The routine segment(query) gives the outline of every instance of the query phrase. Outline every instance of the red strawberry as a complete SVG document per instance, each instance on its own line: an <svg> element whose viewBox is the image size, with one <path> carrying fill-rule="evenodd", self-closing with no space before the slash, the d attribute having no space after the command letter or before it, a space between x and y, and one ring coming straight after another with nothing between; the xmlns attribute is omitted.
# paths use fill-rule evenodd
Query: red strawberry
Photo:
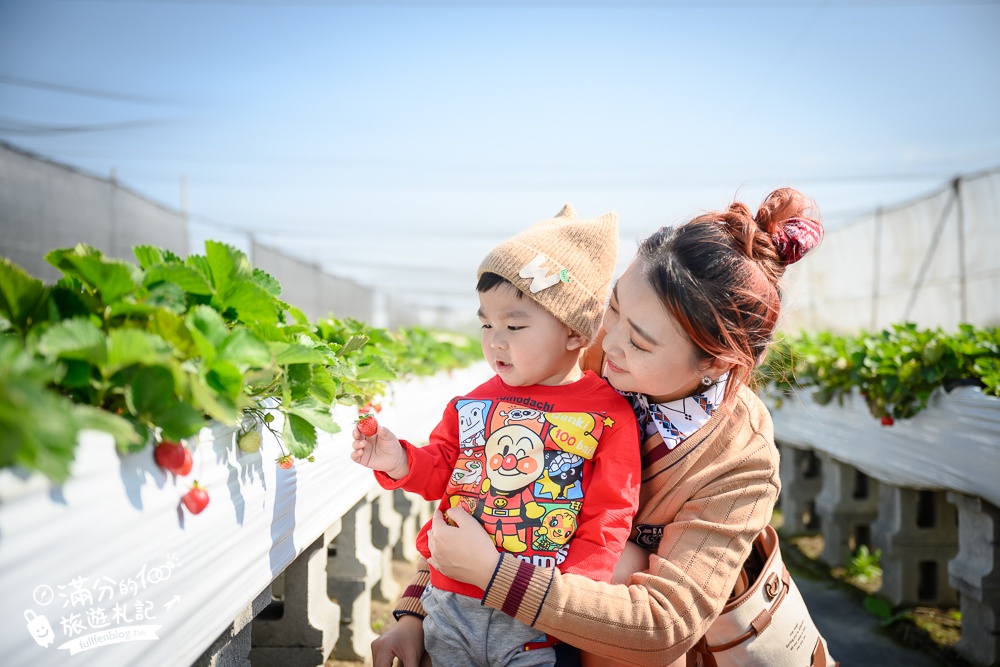
<svg viewBox="0 0 1000 667"><path fill-rule="evenodd" d="M154 454L154 458L159 466L168 471L182 476L189 473L193 462L190 452L180 442L162 441L155 447Z"/></svg>
<svg viewBox="0 0 1000 667"><path fill-rule="evenodd" d="M292 456L288 455L283 455L276 460L280 468L285 469L291 469L294 465L294 460Z"/></svg>
<svg viewBox="0 0 1000 667"><path fill-rule="evenodd" d="M181 476L185 476L191 472L193 465L193 457L191 451L186 448L183 451L184 456L183 463L175 472L176 475Z"/></svg>
<svg viewBox="0 0 1000 667"><path fill-rule="evenodd" d="M895 423L893 417L889 416L883 416L881 419L881 424L884 426L891 426Z"/></svg>
<svg viewBox="0 0 1000 667"><path fill-rule="evenodd" d="M196 480L193 485L185 494L181 499L186 508L193 514L198 514L204 510L209 501L209 496L206 490L199 486Z"/></svg>
<svg viewBox="0 0 1000 667"><path fill-rule="evenodd" d="M378 430L378 422L374 415L370 413L365 413L360 416L356 423L359 431L364 436L372 436L376 434Z"/></svg>

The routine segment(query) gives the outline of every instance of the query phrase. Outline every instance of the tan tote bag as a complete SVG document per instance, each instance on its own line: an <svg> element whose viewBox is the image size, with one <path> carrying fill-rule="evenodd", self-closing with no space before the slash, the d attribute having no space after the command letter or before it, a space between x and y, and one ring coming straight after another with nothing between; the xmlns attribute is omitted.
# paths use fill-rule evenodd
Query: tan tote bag
<svg viewBox="0 0 1000 667"><path fill-rule="evenodd" d="M703 667L835 667L839 664L830 655L826 642L817 629L802 597L781 559L777 532L768 525L754 541L752 551L741 574L743 592L732 596L696 648Z"/></svg>

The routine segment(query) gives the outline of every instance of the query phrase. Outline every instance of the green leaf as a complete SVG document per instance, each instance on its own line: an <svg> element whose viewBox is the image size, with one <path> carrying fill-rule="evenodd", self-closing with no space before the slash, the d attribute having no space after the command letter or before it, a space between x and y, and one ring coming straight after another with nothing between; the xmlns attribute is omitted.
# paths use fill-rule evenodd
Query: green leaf
<svg viewBox="0 0 1000 667"><path fill-rule="evenodd" d="M186 292L197 295L212 295L212 287L205 275L193 267L180 264L167 264L152 267L146 271L144 283L147 286L153 285L159 282L165 282L177 285Z"/></svg>
<svg viewBox="0 0 1000 667"><path fill-rule="evenodd" d="M119 416L107 411L87 405L76 405L75 409L80 427L102 431L111 434L115 441L117 449L123 453L134 451L145 446L145 438L140 435L129 421Z"/></svg>
<svg viewBox="0 0 1000 667"><path fill-rule="evenodd" d="M339 355L342 356L361 349L363 347L368 343L370 337L363 335L354 335L347 341L339 351Z"/></svg>
<svg viewBox="0 0 1000 667"><path fill-rule="evenodd" d="M869 595L864 598L863 605L868 612L874 616L881 619L885 619L892 616L892 606L884 599Z"/></svg>
<svg viewBox="0 0 1000 667"><path fill-rule="evenodd" d="M23 336L31 326L45 313L44 306L49 296L49 291L41 281L30 276L16 264L7 258L0 257L0 314L13 324Z"/></svg>
<svg viewBox="0 0 1000 667"><path fill-rule="evenodd" d="M282 433L282 440L291 455L297 458L307 458L313 451L316 444L316 429L310 422L295 414L286 413Z"/></svg>
<svg viewBox="0 0 1000 667"><path fill-rule="evenodd" d="M229 334L229 330L221 316L216 310L206 305L199 305L194 307L188 312L187 319L188 328L202 355L208 360L214 359L217 347L221 344Z"/></svg>
<svg viewBox="0 0 1000 667"><path fill-rule="evenodd" d="M153 366L166 361L170 354L170 347L168 343L159 337L142 330L134 329L114 329L108 336L108 348L106 365L103 371L107 378L132 364L141 364Z"/></svg>
<svg viewBox="0 0 1000 667"><path fill-rule="evenodd" d="M317 364L324 364L325 358L321 351L298 344L272 343L272 348L275 354L275 363L279 365L289 365L298 363Z"/></svg>
<svg viewBox="0 0 1000 667"><path fill-rule="evenodd" d="M161 366L149 366L140 368L132 375L129 382L125 388L125 399L130 412L145 420L154 421L152 417L159 410L161 405L176 402L174 377L170 370Z"/></svg>
<svg viewBox="0 0 1000 667"><path fill-rule="evenodd" d="M206 381L209 386L221 394L227 395L234 399L242 393L243 389L243 375L237 367L228 361L217 360L210 365L206 376Z"/></svg>
<svg viewBox="0 0 1000 667"><path fill-rule="evenodd" d="M209 387L197 379L192 378L190 389L195 405L206 414L212 418L228 425L235 425L239 418L239 411L233 401L227 397L218 395Z"/></svg>
<svg viewBox="0 0 1000 667"><path fill-rule="evenodd" d="M309 388L310 394L316 397L319 401L328 405L333 403L336 399L338 391L337 384L329 370L320 366L313 368L312 382Z"/></svg>
<svg viewBox="0 0 1000 667"><path fill-rule="evenodd" d="M252 280L254 284L259 286L276 298L280 296L282 289L279 281L269 274L259 268L254 268Z"/></svg>
<svg viewBox="0 0 1000 667"><path fill-rule="evenodd" d="M163 249L150 245L139 245L132 248L135 257L140 267L145 270L154 265L166 263L166 255Z"/></svg>
<svg viewBox="0 0 1000 667"><path fill-rule="evenodd" d="M73 359L85 361L96 366L103 364L107 356L107 335L88 318L75 318L55 323L40 337L38 349L44 355L51 358Z"/></svg>
<svg viewBox="0 0 1000 667"><path fill-rule="evenodd" d="M273 361L271 351L267 344L246 328L236 328L219 345L217 349L218 358L233 363L243 371L249 368L265 368Z"/></svg>
<svg viewBox="0 0 1000 667"><path fill-rule="evenodd" d="M240 320L244 322L259 322L267 324L273 324L278 322L279 311L273 296L257 285L247 282L233 284L220 294L220 299L224 310L230 308L235 309Z"/></svg>
<svg viewBox="0 0 1000 667"><path fill-rule="evenodd" d="M249 280L253 274L252 266L244 253L228 245L215 241L205 241L206 259L211 272L210 276L217 293L225 293L233 284Z"/></svg>
<svg viewBox="0 0 1000 667"><path fill-rule="evenodd" d="M310 397L303 400L294 402L286 408L286 412L301 417L317 428L330 433L336 433L340 431L340 427L334 420L330 413L329 406L321 403L314 398Z"/></svg>
<svg viewBox="0 0 1000 667"><path fill-rule="evenodd" d="M80 244L75 249L54 250L46 255L46 260L67 274L78 279L101 295L105 304L110 304L137 290L136 274L139 268L120 260L105 258L91 247Z"/></svg>
<svg viewBox="0 0 1000 667"><path fill-rule="evenodd" d="M163 438L174 440L189 437L199 432L206 424L205 417L191 405L183 402L176 401L157 410L153 417L153 422L162 429Z"/></svg>
<svg viewBox="0 0 1000 667"><path fill-rule="evenodd" d="M305 398L308 394L312 385L313 377L312 371L309 364L292 364L287 367L287 378L292 400L297 400Z"/></svg>
<svg viewBox="0 0 1000 667"><path fill-rule="evenodd" d="M382 359L374 358L367 364L362 366L358 365L357 375L357 379L371 381L390 381L396 379L396 374Z"/></svg>
<svg viewBox="0 0 1000 667"><path fill-rule="evenodd" d="M0 386L0 427L5 435L0 441L0 467L18 465L42 471L56 481L62 481L68 474L73 451L76 443L76 428L71 416L71 405L68 399L60 402L55 396L37 387L23 388L14 395L6 387Z"/></svg>
<svg viewBox="0 0 1000 667"><path fill-rule="evenodd" d="M309 325L309 321L308 317L304 312L297 308L293 306L289 306L286 310L291 315L293 320L296 324L303 325Z"/></svg>

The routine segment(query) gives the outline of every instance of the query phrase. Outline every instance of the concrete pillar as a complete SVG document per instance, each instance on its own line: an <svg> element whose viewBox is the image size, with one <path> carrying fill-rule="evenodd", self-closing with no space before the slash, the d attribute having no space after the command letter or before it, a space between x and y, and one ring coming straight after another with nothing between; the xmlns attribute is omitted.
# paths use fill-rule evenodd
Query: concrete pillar
<svg viewBox="0 0 1000 667"><path fill-rule="evenodd" d="M377 637L371 628L371 599L373 586L382 577L382 563L381 552L372 545L372 514L373 506L366 497L359 501L342 519L342 531L332 542L328 551L327 578L329 595L336 600L341 609L340 632L334 649L336 659L362 661L370 657L370 643Z"/></svg>
<svg viewBox="0 0 1000 667"><path fill-rule="evenodd" d="M252 620L261 613L271 600L272 593L269 585L253 601L197 660L193 663L191 667L251 667L249 657L251 649Z"/></svg>
<svg viewBox="0 0 1000 667"><path fill-rule="evenodd" d="M342 528L338 521L307 548L287 567L274 584L276 598L254 622L253 635L253 648L250 658L254 667L322 667L337 641L340 629L340 608L329 599L327 592L327 547Z"/></svg>
<svg viewBox="0 0 1000 667"><path fill-rule="evenodd" d="M816 513L815 502L823 481L821 460L815 451L806 449L798 449L782 443L780 449L780 477L781 483L780 504L783 520L781 532L787 535L795 535L818 532L820 526L819 518Z"/></svg>
<svg viewBox="0 0 1000 667"><path fill-rule="evenodd" d="M420 505L427 505L428 501L424 500L415 494L410 494L399 489L394 492L394 505L401 518L400 537L393 549L393 558L413 563L419 555L416 549L416 536L423 525Z"/></svg>
<svg viewBox="0 0 1000 667"><path fill-rule="evenodd" d="M823 474L822 488L816 499L816 510L821 520L824 539L824 549L819 558L831 567L844 564L860 544L870 545L870 525L878 514L878 481L868 477L848 464L842 463L822 453L821 457Z"/></svg>
<svg viewBox="0 0 1000 667"><path fill-rule="evenodd" d="M962 636L956 648L964 656L977 664L990 665L1000 662L1000 565L1000 509L982 499L949 492L946 498L958 508L958 554L948 563L949 583L959 592L962 617Z"/></svg>
<svg viewBox="0 0 1000 667"><path fill-rule="evenodd" d="M920 491L883 484L879 488L879 516L871 526L873 547L881 550L882 584L879 593L895 606L924 604L953 605L958 603L956 591L947 582L948 562L958 550L958 534L956 509L949 504L944 491Z"/></svg>
<svg viewBox="0 0 1000 667"><path fill-rule="evenodd" d="M372 544L381 554L380 576L371 593L375 599L385 602L394 602L401 594L401 587L392 575L392 560L395 545L401 538L403 518L395 507L394 491L377 488L368 496L373 505Z"/></svg>

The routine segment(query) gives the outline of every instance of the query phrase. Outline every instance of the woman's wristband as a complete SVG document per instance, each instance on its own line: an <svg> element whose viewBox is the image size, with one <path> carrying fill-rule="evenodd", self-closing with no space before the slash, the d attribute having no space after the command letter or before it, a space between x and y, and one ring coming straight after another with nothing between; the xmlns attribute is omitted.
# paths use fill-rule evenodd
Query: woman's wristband
<svg viewBox="0 0 1000 667"><path fill-rule="evenodd" d="M408 615L415 616L422 619L426 616L426 612L423 607L420 600L425 589L429 582L429 570L418 570L410 581L397 603L395 608L392 613L393 617L398 621L401 616Z"/></svg>

